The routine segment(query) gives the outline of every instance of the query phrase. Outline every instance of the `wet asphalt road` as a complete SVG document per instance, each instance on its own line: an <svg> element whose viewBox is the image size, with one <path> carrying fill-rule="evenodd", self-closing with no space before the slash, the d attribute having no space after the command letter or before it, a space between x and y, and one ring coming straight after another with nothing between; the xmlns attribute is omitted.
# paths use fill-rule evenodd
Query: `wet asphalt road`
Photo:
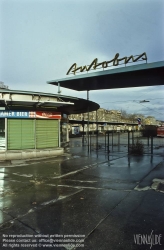
<svg viewBox="0 0 164 250"><path fill-rule="evenodd" d="M164 179L164 171L163 150L159 153L152 156L148 154L141 156L132 156L128 157L125 147L112 151L108 154L101 150L97 153L93 149L88 156L87 147L82 148L79 140L73 139L63 156L39 159L28 161L12 161L12 165L8 162L1 162L0 175L0 219L1 249L82 249L105 250L124 249L128 250L133 249L164 249L164 191L162 182ZM156 242L150 239L145 245L141 237L151 235L151 239L156 236ZM61 240L60 244L64 244L62 239L68 239L64 247L57 247L55 240ZM81 240L81 247L77 247L79 236ZM12 243L8 240L15 240Z"/></svg>

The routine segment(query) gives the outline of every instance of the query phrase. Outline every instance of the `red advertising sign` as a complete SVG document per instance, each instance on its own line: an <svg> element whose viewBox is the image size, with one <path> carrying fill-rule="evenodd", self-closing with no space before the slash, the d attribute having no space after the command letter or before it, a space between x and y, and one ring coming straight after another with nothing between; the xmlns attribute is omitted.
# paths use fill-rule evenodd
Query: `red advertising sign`
<svg viewBox="0 0 164 250"><path fill-rule="evenodd" d="M61 113L57 112L52 112L54 111L50 112L52 111L36 111L36 118L40 118L51 119L61 119Z"/></svg>

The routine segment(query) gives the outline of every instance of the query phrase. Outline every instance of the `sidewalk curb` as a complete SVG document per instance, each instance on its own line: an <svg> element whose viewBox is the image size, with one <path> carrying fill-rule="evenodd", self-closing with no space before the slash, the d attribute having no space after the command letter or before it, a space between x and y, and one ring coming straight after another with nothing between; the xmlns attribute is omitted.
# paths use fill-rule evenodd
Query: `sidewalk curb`
<svg viewBox="0 0 164 250"><path fill-rule="evenodd" d="M51 149L32 150L14 150L10 151L0 152L0 163L4 161L15 160L24 160L34 158L47 157L61 155L64 153L64 148L56 148L54 149L50 148Z"/></svg>

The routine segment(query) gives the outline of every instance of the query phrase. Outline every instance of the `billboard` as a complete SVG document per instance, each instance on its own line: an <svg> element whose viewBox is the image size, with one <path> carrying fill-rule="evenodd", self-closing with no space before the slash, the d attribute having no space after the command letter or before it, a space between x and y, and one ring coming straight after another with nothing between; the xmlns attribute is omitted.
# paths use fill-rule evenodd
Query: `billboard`
<svg viewBox="0 0 164 250"><path fill-rule="evenodd" d="M2 110L4 111L0 111L0 118L35 118L52 119L61 119L61 114L60 112L40 111L10 111Z"/></svg>

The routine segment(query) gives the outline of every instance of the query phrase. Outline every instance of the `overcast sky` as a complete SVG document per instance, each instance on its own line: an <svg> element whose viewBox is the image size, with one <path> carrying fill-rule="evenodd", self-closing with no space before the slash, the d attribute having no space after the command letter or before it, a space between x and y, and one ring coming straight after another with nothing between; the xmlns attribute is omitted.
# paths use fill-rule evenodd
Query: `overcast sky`
<svg viewBox="0 0 164 250"><path fill-rule="evenodd" d="M18 90L37 91L56 94L58 88L45 82L66 77L66 73L72 64L76 62L80 66L90 64L96 57L100 61L112 59L116 53L120 53L120 57L140 54L146 51L148 59L148 63L160 61L164 61L164 0L79 0L77 1L65 0L0 0L0 81L3 81L11 89ZM164 120L163 102L164 96L164 86L149 87L91 91L90 94L90 99L100 104L101 108L124 110L131 114L135 113L139 113L146 116L151 115L156 117L156 119ZM62 87L62 94L86 98L86 92L72 91ZM149 100L150 102L144 103L140 103L141 100Z"/></svg>

